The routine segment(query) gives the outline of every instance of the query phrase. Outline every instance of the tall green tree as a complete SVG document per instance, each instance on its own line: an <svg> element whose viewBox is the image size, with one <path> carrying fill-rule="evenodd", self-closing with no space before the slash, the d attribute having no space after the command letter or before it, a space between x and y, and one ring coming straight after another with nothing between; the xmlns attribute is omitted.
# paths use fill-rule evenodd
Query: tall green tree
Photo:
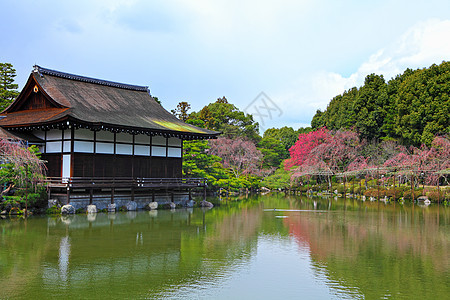
<svg viewBox="0 0 450 300"><path fill-rule="evenodd" d="M279 144L284 147L278 151L277 149L277 153L280 159L283 160L289 158L289 149L294 145L297 140L300 133L308 132L312 130L311 128L300 128L296 131L291 127L285 126L281 128L270 128L265 131L263 136L263 140L271 138L276 140ZM268 148L274 148L272 146Z"/></svg>
<svg viewBox="0 0 450 300"><path fill-rule="evenodd" d="M382 133L381 129L386 115L386 107L388 106L387 87L383 76L372 74L366 77L364 85L360 89L358 95L353 103L353 112L356 117L355 120L355 124L356 130L369 140L376 139L382 137Z"/></svg>
<svg viewBox="0 0 450 300"><path fill-rule="evenodd" d="M282 143L278 140L274 138L270 137L265 137L256 145L261 152L263 156L261 163L262 168L267 169L274 168L272 169L278 168L284 159L286 159L285 154L286 151Z"/></svg>
<svg viewBox="0 0 450 300"><path fill-rule="evenodd" d="M188 119L188 111L189 111L191 107L189 103L184 101L182 101L177 105L176 109L171 110L172 114L174 114L176 117L184 122Z"/></svg>
<svg viewBox="0 0 450 300"><path fill-rule="evenodd" d="M188 119L189 123L212 130L221 131L225 137L241 137L256 142L260 141L259 131L259 124L253 120L252 115L246 114L238 109L235 105L229 103L226 97L218 98L216 102L211 103L204 107L198 112L191 112Z"/></svg>
<svg viewBox="0 0 450 300"><path fill-rule="evenodd" d="M16 77L16 70L14 69L12 64L8 63L0 63L0 111L2 111L12 103L14 99L18 96L19 92L17 91L18 85L14 83L14 77Z"/></svg>
<svg viewBox="0 0 450 300"><path fill-rule="evenodd" d="M428 68L414 70L408 69L386 83L383 76L374 74L368 75L362 87L358 88L353 88L333 98L324 112L318 110L312 120L311 125L315 129L325 126L330 130L353 129L361 134L363 138L376 141L383 140L397 140L405 145L413 145L418 146L423 143L429 146L436 135L450 134L450 62L443 62L438 65L433 65Z"/></svg>
<svg viewBox="0 0 450 300"><path fill-rule="evenodd" d="M450 133L450 62L443 62L442 64L436 65L410 73L407 78L399 87L397 92L394 97L397 108L397 113L394 117L395 121L394 131L399 136L407 143L416 145L425 144L430 145L436 134L443 134Z"/></svg>

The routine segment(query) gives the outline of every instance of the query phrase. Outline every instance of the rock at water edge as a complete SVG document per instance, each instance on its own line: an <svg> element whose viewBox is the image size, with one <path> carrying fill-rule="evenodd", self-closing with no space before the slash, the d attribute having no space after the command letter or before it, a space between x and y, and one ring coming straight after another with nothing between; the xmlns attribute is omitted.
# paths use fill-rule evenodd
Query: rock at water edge
<svg viewBox="0 0 450 300"><path fill-rule="evenodd" d="M200 202L200 206L202 207L206 207L211 208L215 206L210 202L204 200Z"/></svg>
<svg viewBox="0 0 450 300"><path fill-rule="evenodd" d="M110 204L108 204L108 206L107 211L110 212L116 212L116 204L114 203Z"/></svg>
<svg viewBox="0 0 450 300"><path fill-rule="evenodd" d="M148 204L148 208L151 210L156 210L158 207L158 202L152 202Z"/></svg>
<svg viewBox="0 0 450 300"><path fill-rule="evenodd" d="M65 204L67 205L62 206L61 210L61 214L75 214L75 209L72 205L68 204Z"/></svg>
<svg viewBox="0 0 450 300"><path fill-rule="evenodd" d="M129 201L126 205L127 212L128 211L136 211L137 209L137 205L135 201Z"/></svg>
<svg viewBox="0 0 450 300"><path fill-rule="evenodd" d="M97 210L96 205L88 205L87 208L87 212L88 214L92 214L97 213Z"/></svg>

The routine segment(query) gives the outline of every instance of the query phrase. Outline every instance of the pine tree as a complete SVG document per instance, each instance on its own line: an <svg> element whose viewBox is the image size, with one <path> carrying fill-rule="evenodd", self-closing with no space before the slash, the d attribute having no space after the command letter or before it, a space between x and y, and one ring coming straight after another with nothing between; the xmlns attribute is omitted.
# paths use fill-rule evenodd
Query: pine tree
<svg viewBox="0 0 450 300"><path fill-rule="evenodd" d="M0 111L2 111L12 103L14 99L18 96L19 92L17 91L18 85L14 83L14 77L16 77L16 70L14 69L12 64L8 63L0 63Z"/></svg>

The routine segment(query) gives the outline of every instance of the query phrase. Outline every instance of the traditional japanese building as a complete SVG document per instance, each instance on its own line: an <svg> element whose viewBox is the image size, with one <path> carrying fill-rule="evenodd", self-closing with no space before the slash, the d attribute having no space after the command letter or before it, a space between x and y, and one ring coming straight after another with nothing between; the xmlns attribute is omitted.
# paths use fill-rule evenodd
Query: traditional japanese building
<svg viewBox="0 0 450 300"><path fill-rule="evenodd" d="M125 84L70 74L35 66L24 88L14 102L0 114L0 127L12 134L39 146L43 159L47 161L48 176L63 178L182 178L182 140L209 139L216 138L219 133L197 127L184 123L168 112L150 96L148 87Z"/></svg>

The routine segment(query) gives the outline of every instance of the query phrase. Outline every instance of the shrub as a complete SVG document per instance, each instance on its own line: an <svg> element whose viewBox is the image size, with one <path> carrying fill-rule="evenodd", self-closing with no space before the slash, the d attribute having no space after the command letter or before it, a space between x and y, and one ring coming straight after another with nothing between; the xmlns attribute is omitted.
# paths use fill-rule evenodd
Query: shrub
<svg viewBox="0 0 450 300"><path fill-rule="evenodd" d="M429 200L434 202L443 201L444 199L444 194L441 190L440 194L437 190L435 191L431 191L426 193L427 196Z"/></svg>
<svg viewBox="0 0 450 300"><path fill-rule="evenodd" d="M391 189L386 190L386 196L395 200L397 200L399 200L402 196L403 198L404 190L403 188L396 187L395 190L395 199L394 198L394 188L389 188Z"/></svg>
<svg viewBox="0 0 450 300"><path fill-rule="evenodd" d="M354 193L356 194L360 194L360 189L359 185L355 185L354 189ZM364 191L364 187L361 187L361 190Z"/></svg>
<svg viewBox="0 0 450 300"><path fill-rule="evenodd" d="M85 213L86 212L85 208L79 208L77 209L76 209L75 213L78 214Z"/></svg>
<svg viewBox="0 0 450 300"><path fill-rule="evenodd" d="M55 205L51 207L46 210L46 213L49 214L61 214L61 208L56 205Z"/></svg>
<svg viewBox="0 0 450 300"><path fill-rule="evenodd" d="M406 190L403 192L403 196L404 200L411 201L412 201L412 195L411 190ZM422 195L422 192L420 191L415 191L413 192L414 194L414 200L418 200L416 199Z"/></svg>
<svg viewBox="0 0 450 300"><path fill-rule="evenodd" d="M23 210L20 209L16 207L12 207L10 211L9 212L10 215L21 215L23 214Z"/></svg>
<svg viewBox="0 0 450 300"><path fill-rule="evenodd" d="M378 189L374 188L369 189L363 193L367 197L372 197L377 198L379 194L380 199L386 196L386 190L380 187L379 191L378 193Z"/></svg>

